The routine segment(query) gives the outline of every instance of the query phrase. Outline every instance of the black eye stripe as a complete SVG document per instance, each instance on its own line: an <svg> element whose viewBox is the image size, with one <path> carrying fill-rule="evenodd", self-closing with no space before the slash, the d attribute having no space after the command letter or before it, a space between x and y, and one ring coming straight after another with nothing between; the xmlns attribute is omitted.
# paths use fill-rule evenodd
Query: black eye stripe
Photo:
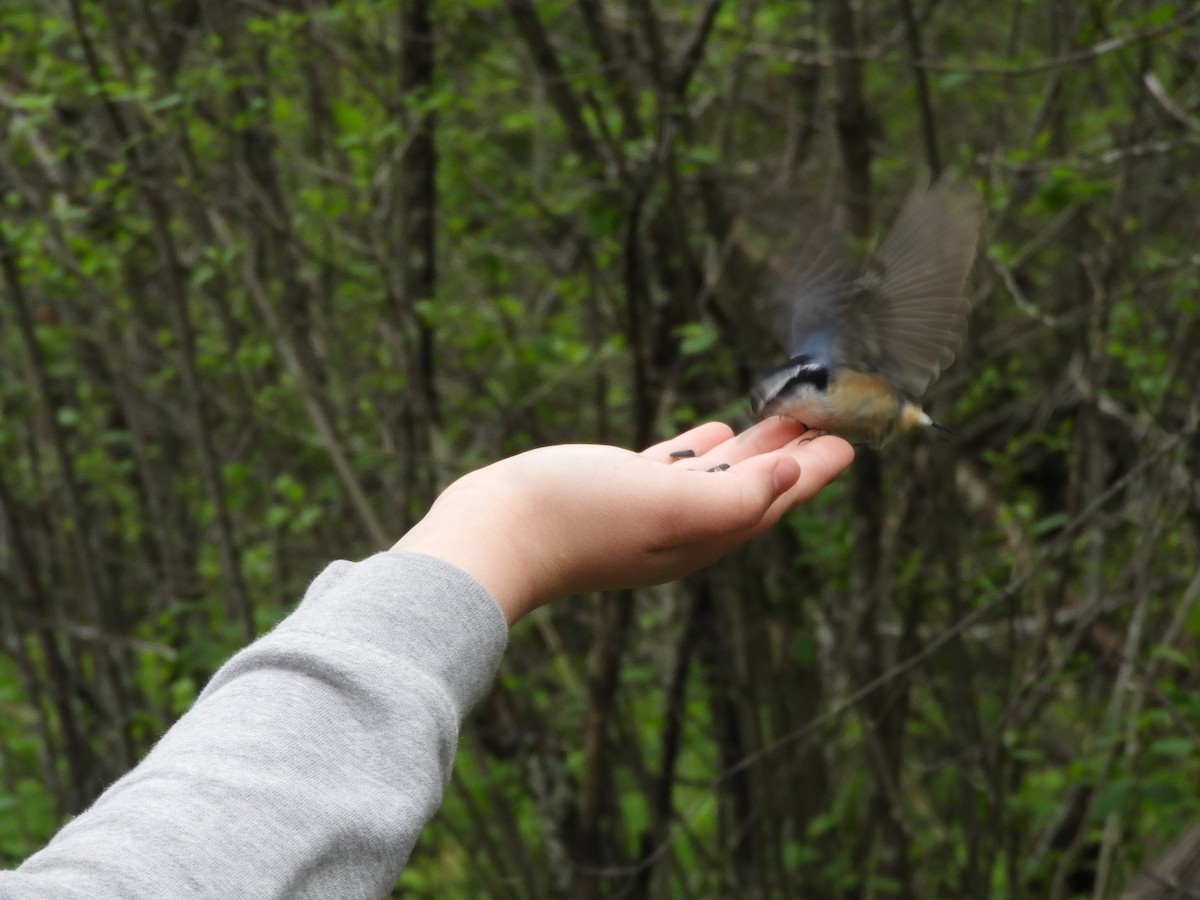
<svg viewBox="0 0 1200 900"><path fill-rule="evenodd" d="M828 388L829 376L828 370L823 366L807 365L801 367L787 380L782 389L784 391L801 384L810 384L819 391L824 391Z"/></svg>
<svg viewBox="0 0 1200 900"><path fill-rule="evenodd" d="M813 390L822 394L827 391L831 378L828 367L815 361L809 355L798 355L763 376L751 390L749 398L751 415L756 419L760 419L789 402L789 395L799 393L807 385Z"/></svg>

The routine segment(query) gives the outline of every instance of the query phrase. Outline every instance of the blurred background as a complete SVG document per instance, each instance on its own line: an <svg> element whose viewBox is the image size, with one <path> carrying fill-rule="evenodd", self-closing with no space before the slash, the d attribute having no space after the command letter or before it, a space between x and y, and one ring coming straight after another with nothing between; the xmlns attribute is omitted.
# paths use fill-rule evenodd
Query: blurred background
<svg viewBox="0 0 1200 900"><path fill-rule="evenodd" d="M956 438L913 435L860 457L840 481L770 534L702 575L658 589L566 600L519 625L492 695L470 717L444 807L422 838L397 897L1195 897L1200 841L1199 553L1200 9L1163 2L782 0L293 0L0 0L0 859L15 865L145 753L231 652L284 616L325 562L386 549L457 475L500 457L556 441L642 445L713 417L745 427L748 384L784 356L771 311L780 272L814 220L836 216L864 242L883 230L922 173L952 170L976 184L990 212L967 347L925 399Z"/></svg>

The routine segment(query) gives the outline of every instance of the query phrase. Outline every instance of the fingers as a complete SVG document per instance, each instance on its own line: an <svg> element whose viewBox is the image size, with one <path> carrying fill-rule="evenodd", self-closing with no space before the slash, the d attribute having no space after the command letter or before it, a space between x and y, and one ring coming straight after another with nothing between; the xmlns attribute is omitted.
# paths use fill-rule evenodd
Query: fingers
<svg viewBox="0 0 1200 900"><path fill-rule="evenodd" d="M652 446L640 454L645 457L659 462L672 463L682 459L705 456L712 448L733 438L733 430L726 424L719 422L708 422L687 431L676 437Z"/></svg>
<svg viewBox="0 0 1200 900"><path fill-rule="evenodd" d="M811 440L804 440L786 452L800 466L800 476L792 485L778 495L763 518L764 527L768 527L795 506L809 500L839 475L854 459L854 449L847 441L832 435L825 435Z"/></svg>
<svg viewBox="0 0 1200 900"><path fill-rule="evenodd" d="M777 417L762 421L736 437L722 423L708 423L645 451L641 456L662 462L678 462L670 470L687 476L677 480L673 475L670 500L663 505L670 512L655 527L658 549L711 540L731 546L770 527L790 509L814 496L852 462L855 453L849 444L836 436L807 437L804 426L792 419ZM682 455L683 450L693 451L695 455Z"/></svg>
<svg viewBox="0 0 1200 900"><path fill-rule="evenodd" d="M841 438L824 436L816 439L789 443L781 450L751 454L737 461L729 470L712 475L685 473L692 477L678 480L674 486L679 493L671 502L672 517L671 537L681 544L698 539L726 537L736 543L768 528L794 506L813 497L853 461L853 448ZM776 443L787 431L770 431L744 442L749 446ZM727 448L733 459L745 452L735 443ZM707 462L726 449L723 445L710 453Z"/></svg>
<svg viewBox="0 0 1200 900"><path fill-rule="evenodd" d="M784 448L787 444L805 434L805 427L793 419L781 417L772 417L756 424L739 435L722 441L687 464L687 467L705 471L722 464L732 466L757 456Z"/></svg>
<svg viewBox="0 0 1200 900"><path fill-rule="evenodd" d="M779 497L792 490L802 473L796 461L783 452L752 455L727 470L709 474L702 470L686 470L679 466L672 466L667 479L657 478L659 494L658 514L651 530L656 549L686 546L716 538L738 535L754 528L770 510Z"/></svg>
<svg viewBox="0 0 1200 900"><path fill-rule="evenodd" d="M738 435L725 423L711 422L700 425L676 437L647 448L640 455L659 462L672 463L688 460L682 468L706 471L719 466L729 467L757 455L781 449L806 433L806 428L794 419L776 416L760 422Z"/></svg>
<svg viewBox="0 0 1200 900"><path fill-rule="evenodd" d="M785 444L806 434L808 430L803 424L792 418L783 416L774 416L760 422L738 435L736 441L739 446L748 446L754 452L766 452L780 448Z"/></svg>

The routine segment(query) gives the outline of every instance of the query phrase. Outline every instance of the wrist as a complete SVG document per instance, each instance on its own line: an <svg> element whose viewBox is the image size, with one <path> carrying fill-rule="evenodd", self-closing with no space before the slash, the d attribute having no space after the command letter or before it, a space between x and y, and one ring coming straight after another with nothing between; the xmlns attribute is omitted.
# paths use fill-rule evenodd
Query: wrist
<svg viewBox="0 0 1200 900"><path fill-rule="evenodd" d="M529 540L527 530L510 509L504 509L476 498L469 504L457 502L457 497L444 495L423 519L399 540L390 550L418 553L438 558L463 570L477 580L492 595L510 627L523 616L548 599L549 592L543 585L545 570L544 560L523 546Z"/></svg>

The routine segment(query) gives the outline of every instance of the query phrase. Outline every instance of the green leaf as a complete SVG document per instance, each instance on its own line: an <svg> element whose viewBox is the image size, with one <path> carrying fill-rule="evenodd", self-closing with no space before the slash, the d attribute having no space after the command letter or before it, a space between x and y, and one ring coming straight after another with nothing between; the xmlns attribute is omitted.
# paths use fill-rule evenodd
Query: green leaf
<svg viewBox="0 0 1200 900"><path fill-rule="evenodd" d="M1175 18L1176 14L1176 8L1174 4L1165 4L1152 8L1146 15L1146 21L1149 26L1154 27L1163 25Z"/></svg>
<svg viewBox="0 0 1200 900"><path fill-rule="evenodd" d="M1097 794L1091 810L1092 819L1103 820L1113 813L1125 810L1131 805L1135 787L1134 779L1123 775L1111 781L1100 788Z"/></svg>
<svg viewBox="0 0 1200 900"><path fill-rule="evenodd" d="M676 329L676 335L681 339L680 352L686 356L694 356L705 352L716 344L718 337L718 332L710 323L695 322L685 324Z"/></svg>
<svg viewBox="0 0 1200 900"><path fill-rule="evenodd" d="M1156 755L1170 757L1187 757L1197 755L1198 749L1193 739L1181 736L1174 736L1159 739L1150 744L1149 752Z"/></svg>

